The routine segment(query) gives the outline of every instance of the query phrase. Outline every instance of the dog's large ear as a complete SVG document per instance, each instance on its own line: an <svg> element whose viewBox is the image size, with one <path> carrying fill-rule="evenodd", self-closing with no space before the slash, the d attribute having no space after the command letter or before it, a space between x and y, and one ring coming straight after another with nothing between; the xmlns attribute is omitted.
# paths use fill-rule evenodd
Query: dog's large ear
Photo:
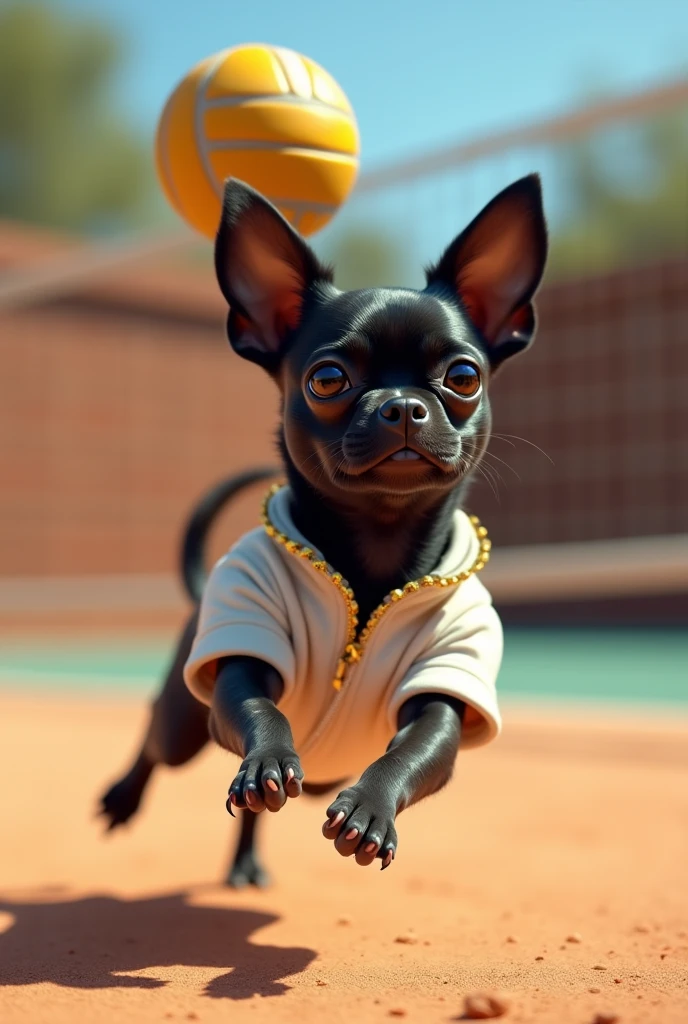
<svg viewBox="0 0 688 1024"><path fill-rule="evenodd" d="M507 357L526 348L534 336L536 323L532 300L543 274L547 252L547 236L539 176L533 174L520 179L497 195L450 245L437 264L427 271L427 287L440 286L450 289L460 300L463 307L487 344L490 361L495 367Z"/></svg>
<svg viewBox="0 0 688 1024"><path fill-rule="evenodd" d="M276 369L290 335L299 324L306 292L318 281L332 281L331 271L320 264L312 250L270 202L246 184L230 178L225 184L222 215L215 246L215 268L220 288L230 307L228 334L230 342L237 353L272 372Z"/></svg>

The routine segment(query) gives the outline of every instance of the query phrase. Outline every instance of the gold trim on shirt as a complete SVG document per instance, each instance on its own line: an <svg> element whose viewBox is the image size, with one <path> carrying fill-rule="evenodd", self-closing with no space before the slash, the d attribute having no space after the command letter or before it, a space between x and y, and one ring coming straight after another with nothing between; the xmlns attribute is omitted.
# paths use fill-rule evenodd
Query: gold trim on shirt
<svg viewBox="0 0 688 1024"><path fill-rule="evenodd" d="M489 560L491 547L487 530L474 515L468 517L479 541L479 551L472 565L460 573L449 576L431 574L405 584L403 588L393 589L374 610L358 634L358 607L353 590L339 572L326 562L312 549L278 531L270 519L268 509L270 500L284 485L276 484L271 487L263 502L261 518L267 534L291 554L304 559L318 572L324 575L338 590L345 601L347 613L347 644L339 659L335 677L332 684L335 690L340 691L350 666L360 661L372 633L391 606L423 588L434 587L446 588L458 586L475 573L480 571Z"/></svg>

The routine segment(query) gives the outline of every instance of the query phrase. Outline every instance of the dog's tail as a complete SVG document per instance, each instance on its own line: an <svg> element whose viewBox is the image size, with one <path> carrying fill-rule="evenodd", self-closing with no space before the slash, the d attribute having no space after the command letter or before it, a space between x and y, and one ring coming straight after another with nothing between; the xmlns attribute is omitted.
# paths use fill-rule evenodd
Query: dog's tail
<svg viewBox="0 0 688 1024"><path fill-rule="evenodd" d="M205 564L205 542L210 526L223 507L242 490L258 482L275 477L279 472L278 467L257 467L232 476L213 487L202 497L187 523L181 549L181 575L186 591L193 602L199 604L207 578L207 572Z"/></svg>

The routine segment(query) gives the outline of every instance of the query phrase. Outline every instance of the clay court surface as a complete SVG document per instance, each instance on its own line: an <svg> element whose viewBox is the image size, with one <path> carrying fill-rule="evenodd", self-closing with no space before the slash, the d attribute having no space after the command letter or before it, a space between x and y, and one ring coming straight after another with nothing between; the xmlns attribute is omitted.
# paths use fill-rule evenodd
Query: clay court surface
<svg viewBox="0 0 688 1024"><path fill-rule="evenodd" d="M326 802L301 799L264 823L265 859L275 881L270 891L232 892L219 886L233 828L222 807L233 760L210 750L189 768L158 775L140 819L128 830L105 841L91 815L96 793L122 766L144 721L143 700L3 694L0 721L0 819L2 826L0 897L0 1020L5 1024L86 1024L167 1021L373 1022L394 1019L428 1022L460 1020L466 993L495 990L509 1001L505 1021L590 1024L598 1013L615 1013L623 1024L685 1024L688 1019L688 721L564 714L507 713L506 735L490 748L461 755L455 782L443 794L401 816L399 857L385 874L341 860L320 833Z"/></svg>

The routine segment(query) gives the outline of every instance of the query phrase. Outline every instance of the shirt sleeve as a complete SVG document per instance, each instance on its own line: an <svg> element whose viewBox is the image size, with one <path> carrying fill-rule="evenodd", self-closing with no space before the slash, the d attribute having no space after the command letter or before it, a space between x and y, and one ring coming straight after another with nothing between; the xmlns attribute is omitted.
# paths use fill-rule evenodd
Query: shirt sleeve
<svg viewBox="0 0 688 1024"><path fill-rule="evenodd" d="M410 698L419 694L436 693L456 698L466 704L462 735L462 748L483 745L496 737L501 730L501 719L497 702L496 683L503 653L503 634L500 620L492 605L490 595L480 581L472 577L470 589L467 585L460 601L451 602L440 611L432 625L432 638L426 648L415 661L393 694L388 709L391 728L396 731L399 708Z"/></svg>
<svg viewBox="0 0 688 1024"><path fill-rule="evenodd" d="M203 594L197 633L184 670L184 680L190 691L203 703L210 705L216 677L217 659L233 655L254 656L272 665L282 678L285 694L292 688L294 676L294 658L287 612L287 602L280 579L278 554L264 550L264 544L248 536L217 563L211 573Z"/></svg>

